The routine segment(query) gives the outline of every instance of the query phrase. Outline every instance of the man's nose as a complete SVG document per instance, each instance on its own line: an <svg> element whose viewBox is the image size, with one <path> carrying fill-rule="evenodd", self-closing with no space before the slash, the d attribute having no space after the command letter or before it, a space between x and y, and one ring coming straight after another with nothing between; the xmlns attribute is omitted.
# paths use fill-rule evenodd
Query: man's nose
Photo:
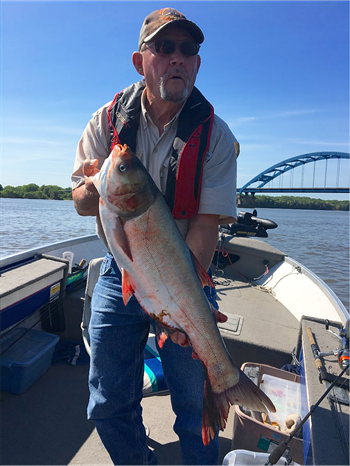
<svg viewBox="0 0 350 466"><path fill-rule="evenodd" d="M178 45L172 54L171 53L170 60L171 65L176 65L183 64L185 60L185 57L179 49Z"/></svg>

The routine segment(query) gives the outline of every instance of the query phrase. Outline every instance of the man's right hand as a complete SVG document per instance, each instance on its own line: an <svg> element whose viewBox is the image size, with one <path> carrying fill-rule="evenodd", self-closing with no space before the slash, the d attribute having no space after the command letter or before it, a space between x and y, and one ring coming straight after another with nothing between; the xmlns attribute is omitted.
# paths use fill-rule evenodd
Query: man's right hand
<svg viewBox="0 0 350 466"><path fill-rule="evenodd" d="M96 216L98 213L99 195L97 190L91 178L100 171L97 167L98 163L98 159L86 159L83 164L83 172L85 183L77 188L72 192L73 201L78 214L82 216Z"/></svg>
<svg viewBox="0 0 350 466"><path fill-rule="evenodd" d="M97 190L92 180L92 177L100 171L97 167L98 163L98 159L86 159L83 164L83 172L85 180L85 184L86 190L90 192L97 193Z"/></svg>

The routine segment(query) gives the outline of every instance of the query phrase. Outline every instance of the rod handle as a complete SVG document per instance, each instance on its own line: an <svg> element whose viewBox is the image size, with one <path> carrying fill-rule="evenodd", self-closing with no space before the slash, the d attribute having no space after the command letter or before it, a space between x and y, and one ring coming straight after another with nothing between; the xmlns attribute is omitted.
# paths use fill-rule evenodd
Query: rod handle
<svg viewBox="0 0 350 466"><path fill-rule="evenodd" d="M310 327L307 327L306 330L311 347L312 352L315 360L315 364L318 370L322 370L323 366L321 359L319 357L319 353L317 345Z"/></svg>

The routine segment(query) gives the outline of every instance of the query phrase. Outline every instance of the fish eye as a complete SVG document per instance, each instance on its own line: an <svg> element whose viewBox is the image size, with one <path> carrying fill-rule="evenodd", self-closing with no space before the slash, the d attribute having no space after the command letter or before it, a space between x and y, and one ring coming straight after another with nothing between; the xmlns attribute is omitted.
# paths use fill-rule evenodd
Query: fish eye
<svg viewBox="0 0 350 466"><path fill-rule="evenodd" d="M127 168L126 167L124 164L120 164L119 167L119 171L121 172L125 172Z"/></svg>

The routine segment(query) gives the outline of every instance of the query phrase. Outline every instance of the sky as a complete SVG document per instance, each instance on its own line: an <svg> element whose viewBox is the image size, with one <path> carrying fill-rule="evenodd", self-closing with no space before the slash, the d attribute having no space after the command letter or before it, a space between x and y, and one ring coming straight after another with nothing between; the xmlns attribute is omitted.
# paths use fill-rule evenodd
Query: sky
<svg viewBox="0 0 350 466"><path fill-rule="evenodd" d="M77 145L85 127L94 112L113 98L115 94L141 78L132 65L131 55L137 49L139 32L144 18L158 8L173 7L195 22L203 31L205 39L200 51L202 62L196 85L214 107L216 113L228 124L241 146L241 153L238 160L238 187L242 186L264 170L286 159L308 153L332 151L349 153L349 1L193 1L179 2L147 1L24 1L1 1L1 64L2 70L1 93L1 184L16 186L31 183L69 187ZM349 162L343 160L340 165L329 163L328 172L329 186L335 184L336 172L339 173L339 186L349 186ZM325 173L320 161L316 169L316 185L323 186ZM331 194L313 196L328 199L348 199L348 195ZM304 187L312 174L312 163L304 169ZM299 185L295 169L294 186Z"/></svg>

